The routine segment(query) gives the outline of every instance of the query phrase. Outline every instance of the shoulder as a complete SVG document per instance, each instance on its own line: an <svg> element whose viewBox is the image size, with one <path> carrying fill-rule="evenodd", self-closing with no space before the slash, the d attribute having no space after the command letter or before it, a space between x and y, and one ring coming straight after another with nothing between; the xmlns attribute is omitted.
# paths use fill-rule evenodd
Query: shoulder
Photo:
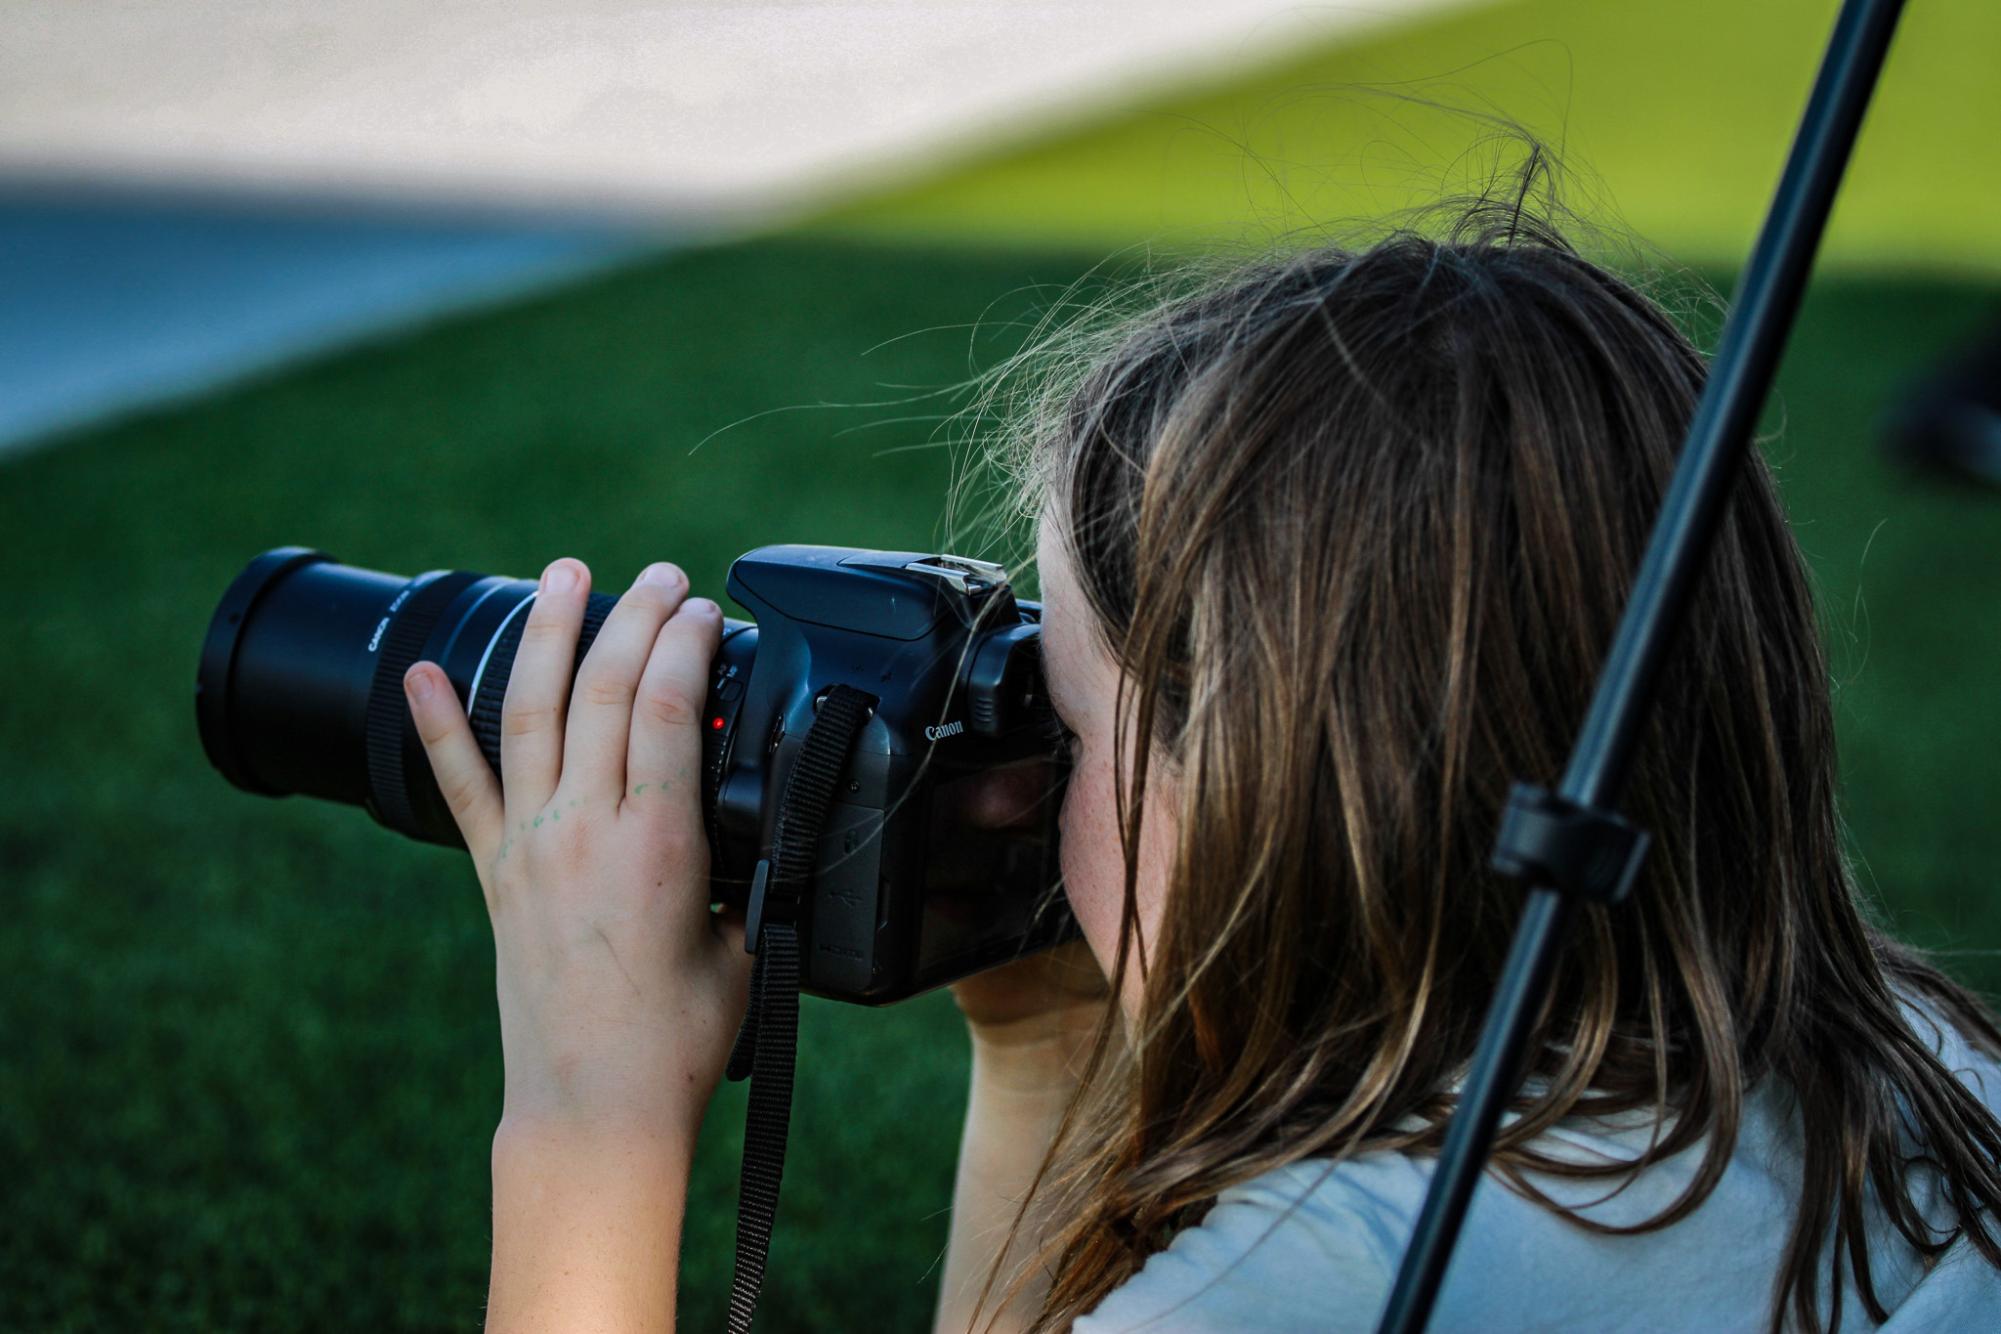
<svg viewBox="0 0 2001 1334"><path fill-rule="evenodd" d="M1725 1171L1698 1210L1674 1225L1632 1233L1674 1202L1700 1170L1702 1153L1695 1147L1629 1177L1531 1175L1536 1187L1596 1225L1588 1230L1489 1178L1476 1192L1434 1320L1434 1328L1565 1328L1748 1327L1762 1318L1797 1200L1800 1168L1796 1107L1782 1089L1755 1089ZM1373 1330L1436 1166L1432 1158L1378 1151L1337 1162L1310 1158L1266 1172L1222 1192L1203 1222L1185 1230L1073 1328L1080 1334L1122 1334L1126 1331ZM1537 1142L1544 1151L1581 1165L1630 1164L1656 1133L1650 1117L1633 1117L1562 1124ZM1927 1005L1906 999L1906 1020L1957 1076L1991 1109L2001 1094L2001 1068ZM1887 1289L1900 1297L1922 1278L1922 1267L1887 1235L1879 1257Z"/></svg>
<svg viewBox="0 0 2001 1334"><path fill-rule="evenodd" d="M1434 1158L1375 1151L1337 1162L1310 1158L1260 1175L1223 1192L1202 1223L1186 1229L1073 1328L1079 1334L1124 1334L1128 1331L1373 1331L1383 1308L1435 1168ZM1594 1286L1582 1278L1612 1264L1672 1279L1667 1254L1634 1267L1633 1241L1577 1227L1557 1214L1490 1179L1476 1194L1438 1307L1437 1329L1514 1328L1548 1317L1548 1328L1611 1328ZM1604 1179L1540 1178L1537 1185L1605 1225L1631 1225L1669 1203L1683 1181L1679 1173L1652 1171L1620 1190ZM1583 1161L1629 1160L1644 1135L1631 1130L1600 1134L1567 1130L1544 1138L1543 1148Z"/></svg>
<svg viewBox="0 0 2001 1334"><path fill-rule="evenodd" d="M1991 1113L2001 1114L2001 1064L1980 1049L1968 1035L1959 1029L1938 1004L1909 990L1899 990L1898 999L1905 1021L1912 1031Z"/></svg>
<svg viewBox="0 0 2001 1334"><path fill-rule="evenodd" d="M1074 1324L1077 1334L1154 1330L1186 1331L1371 1329L1387 1294L1430 1175L1430 1164L1395 1154L1371 1154L1337 1164L1324 1160L1305 1160L1269 1171L1222 1192L1201 1223L1182 1232L1094 1311Z"/></svg>

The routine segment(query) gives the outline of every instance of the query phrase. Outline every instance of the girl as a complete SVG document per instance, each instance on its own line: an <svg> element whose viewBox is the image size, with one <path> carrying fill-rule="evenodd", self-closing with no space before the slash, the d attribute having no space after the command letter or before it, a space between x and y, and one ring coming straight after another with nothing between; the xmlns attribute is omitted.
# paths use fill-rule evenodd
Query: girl
<svg viewBox="0 0 2001 1334"><path fill-rule="evenodd" d="M1704 378L1702 356L1651 302L1512 206L1471 208L1441 241L1402 231L1363 251L1325 248L1248 267L1127 323L1026 417L1021 471L1039 517L1047 678L1075 763L1062 814L1063 879L1086 945L962 982L975 1060L937 1327L1087 1331L1372 1328L1408 1236L1522 896L1485 863L1510 780L1556 776L1583 711ZM1829 689L1802 563L1761 460L1746 466L1621 809L1655 838L1631 901L1583 915L1441 1296L1433 1328L1971 1328L2001 1322L1998 1030L1977 1000L1864 921L1840 848ZM743 1011L749 959L707 912L694 731L721 614L667 564L643 573L569 680L589 572L567 559L546 571L507 695L500 783L432 664L410 670L411 709L478 868L495 928L507 1093L495 1147L491 1329L667 1328L691 1145Z"/></svg>

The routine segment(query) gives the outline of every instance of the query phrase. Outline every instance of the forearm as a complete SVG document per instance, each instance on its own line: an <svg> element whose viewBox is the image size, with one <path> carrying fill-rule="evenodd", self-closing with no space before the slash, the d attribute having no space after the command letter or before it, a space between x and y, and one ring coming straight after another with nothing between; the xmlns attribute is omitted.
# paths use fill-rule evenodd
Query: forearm
<svg viewBox="0 0 2001 1334"><path fill-rule="evenodd" d="M1032 1210L1009 1243L1019 1209L1043 1163L1074 1089L1089 1028L1079 1023L1038 1039L995 1042L975 1038L971 1086L953 1197L951 1224L935 1329L952 1334L965 1334L979 1308L980 1328L1002 1332L1022 1329L1042 1303L1047 1279L1038 1275L988 1324L1023 1264L1035 1255L1044 1239L1042 1210ZM984 1305L978 1300L999 1256L999 1276Z"/></svg>
<svg viewBox="0 0 2001 1334"><path fill-rule="evenodd" d="M504 1120L493 1146L493 1255L486 1327L487 1331L671 1331L674 1322L679 1243L692 1155L688 1137L636 1127L582 1131L513 1125Z"/></svg>

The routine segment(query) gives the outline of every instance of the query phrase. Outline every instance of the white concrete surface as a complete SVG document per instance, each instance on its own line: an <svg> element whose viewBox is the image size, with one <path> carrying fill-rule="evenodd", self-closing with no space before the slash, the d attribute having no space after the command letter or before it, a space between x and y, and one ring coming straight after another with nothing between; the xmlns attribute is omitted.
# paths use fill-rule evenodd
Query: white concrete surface
<svg viewBox="0 0 2001 1334"><path fill-rule="evenodd" d="M422 319L566 280L641 252L741 225L769 222L927 170L964 152L1126 107L1156 88L1256 67L1303 46L1477 0L1377 0L1364 4L1310 5L1259 0L1169 0L663 4L607 0L8 0L0 4L0 456L128 411L187 396Z"/></svg>
<svg viewBox="0 0 2001 1334"><path fill-rule="evenodd" d="M613 0L10 0L0 11L0 176L513 203L670 215L681 224L764 216L877 184L984 142L1128 102L1154 85L1256 65L1310 43L1468 0L1372 0L1359 4L1305 4L1258 0L1021 0L643 4Z"/></svg>

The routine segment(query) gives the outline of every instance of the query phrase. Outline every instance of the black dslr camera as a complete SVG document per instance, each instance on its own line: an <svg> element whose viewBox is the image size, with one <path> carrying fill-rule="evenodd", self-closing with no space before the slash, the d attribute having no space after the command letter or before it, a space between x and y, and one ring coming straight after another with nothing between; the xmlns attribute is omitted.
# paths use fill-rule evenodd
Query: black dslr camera
<svg viewBox="0 0 2001 1334"><path fill-rule="evenodd" d="M893 1001L1039 949L1075 932L1057 883L1056 820L1064 771L1055 753L1041 667L1038 606L1017 601L1000 566L955 557L810 546L768 546L733 563L727 591L756 621L726 620L704 715L703 803L712 847L712 900L745 906L760 862L771 857L779 802L821 698L836 684L864 692L875 701L836 785L798 925L803 990L868 1005ZM501 705L535 582L463 571L434 571L410 579L339 564L319 551L290 547L261 554L232 583L214 614L202 652L195 705L208 758L235 787L272 796L300 793L363 806L381 823L414 839L463 847L407 712L401 677L420 658L439 662L456 688L486 759L499 772ZM1040 794L1024 816L999 829L974 817L978 785L1017 765L1021 787ZM617 599L592 595L578 645L579 663Z"/></svg>

